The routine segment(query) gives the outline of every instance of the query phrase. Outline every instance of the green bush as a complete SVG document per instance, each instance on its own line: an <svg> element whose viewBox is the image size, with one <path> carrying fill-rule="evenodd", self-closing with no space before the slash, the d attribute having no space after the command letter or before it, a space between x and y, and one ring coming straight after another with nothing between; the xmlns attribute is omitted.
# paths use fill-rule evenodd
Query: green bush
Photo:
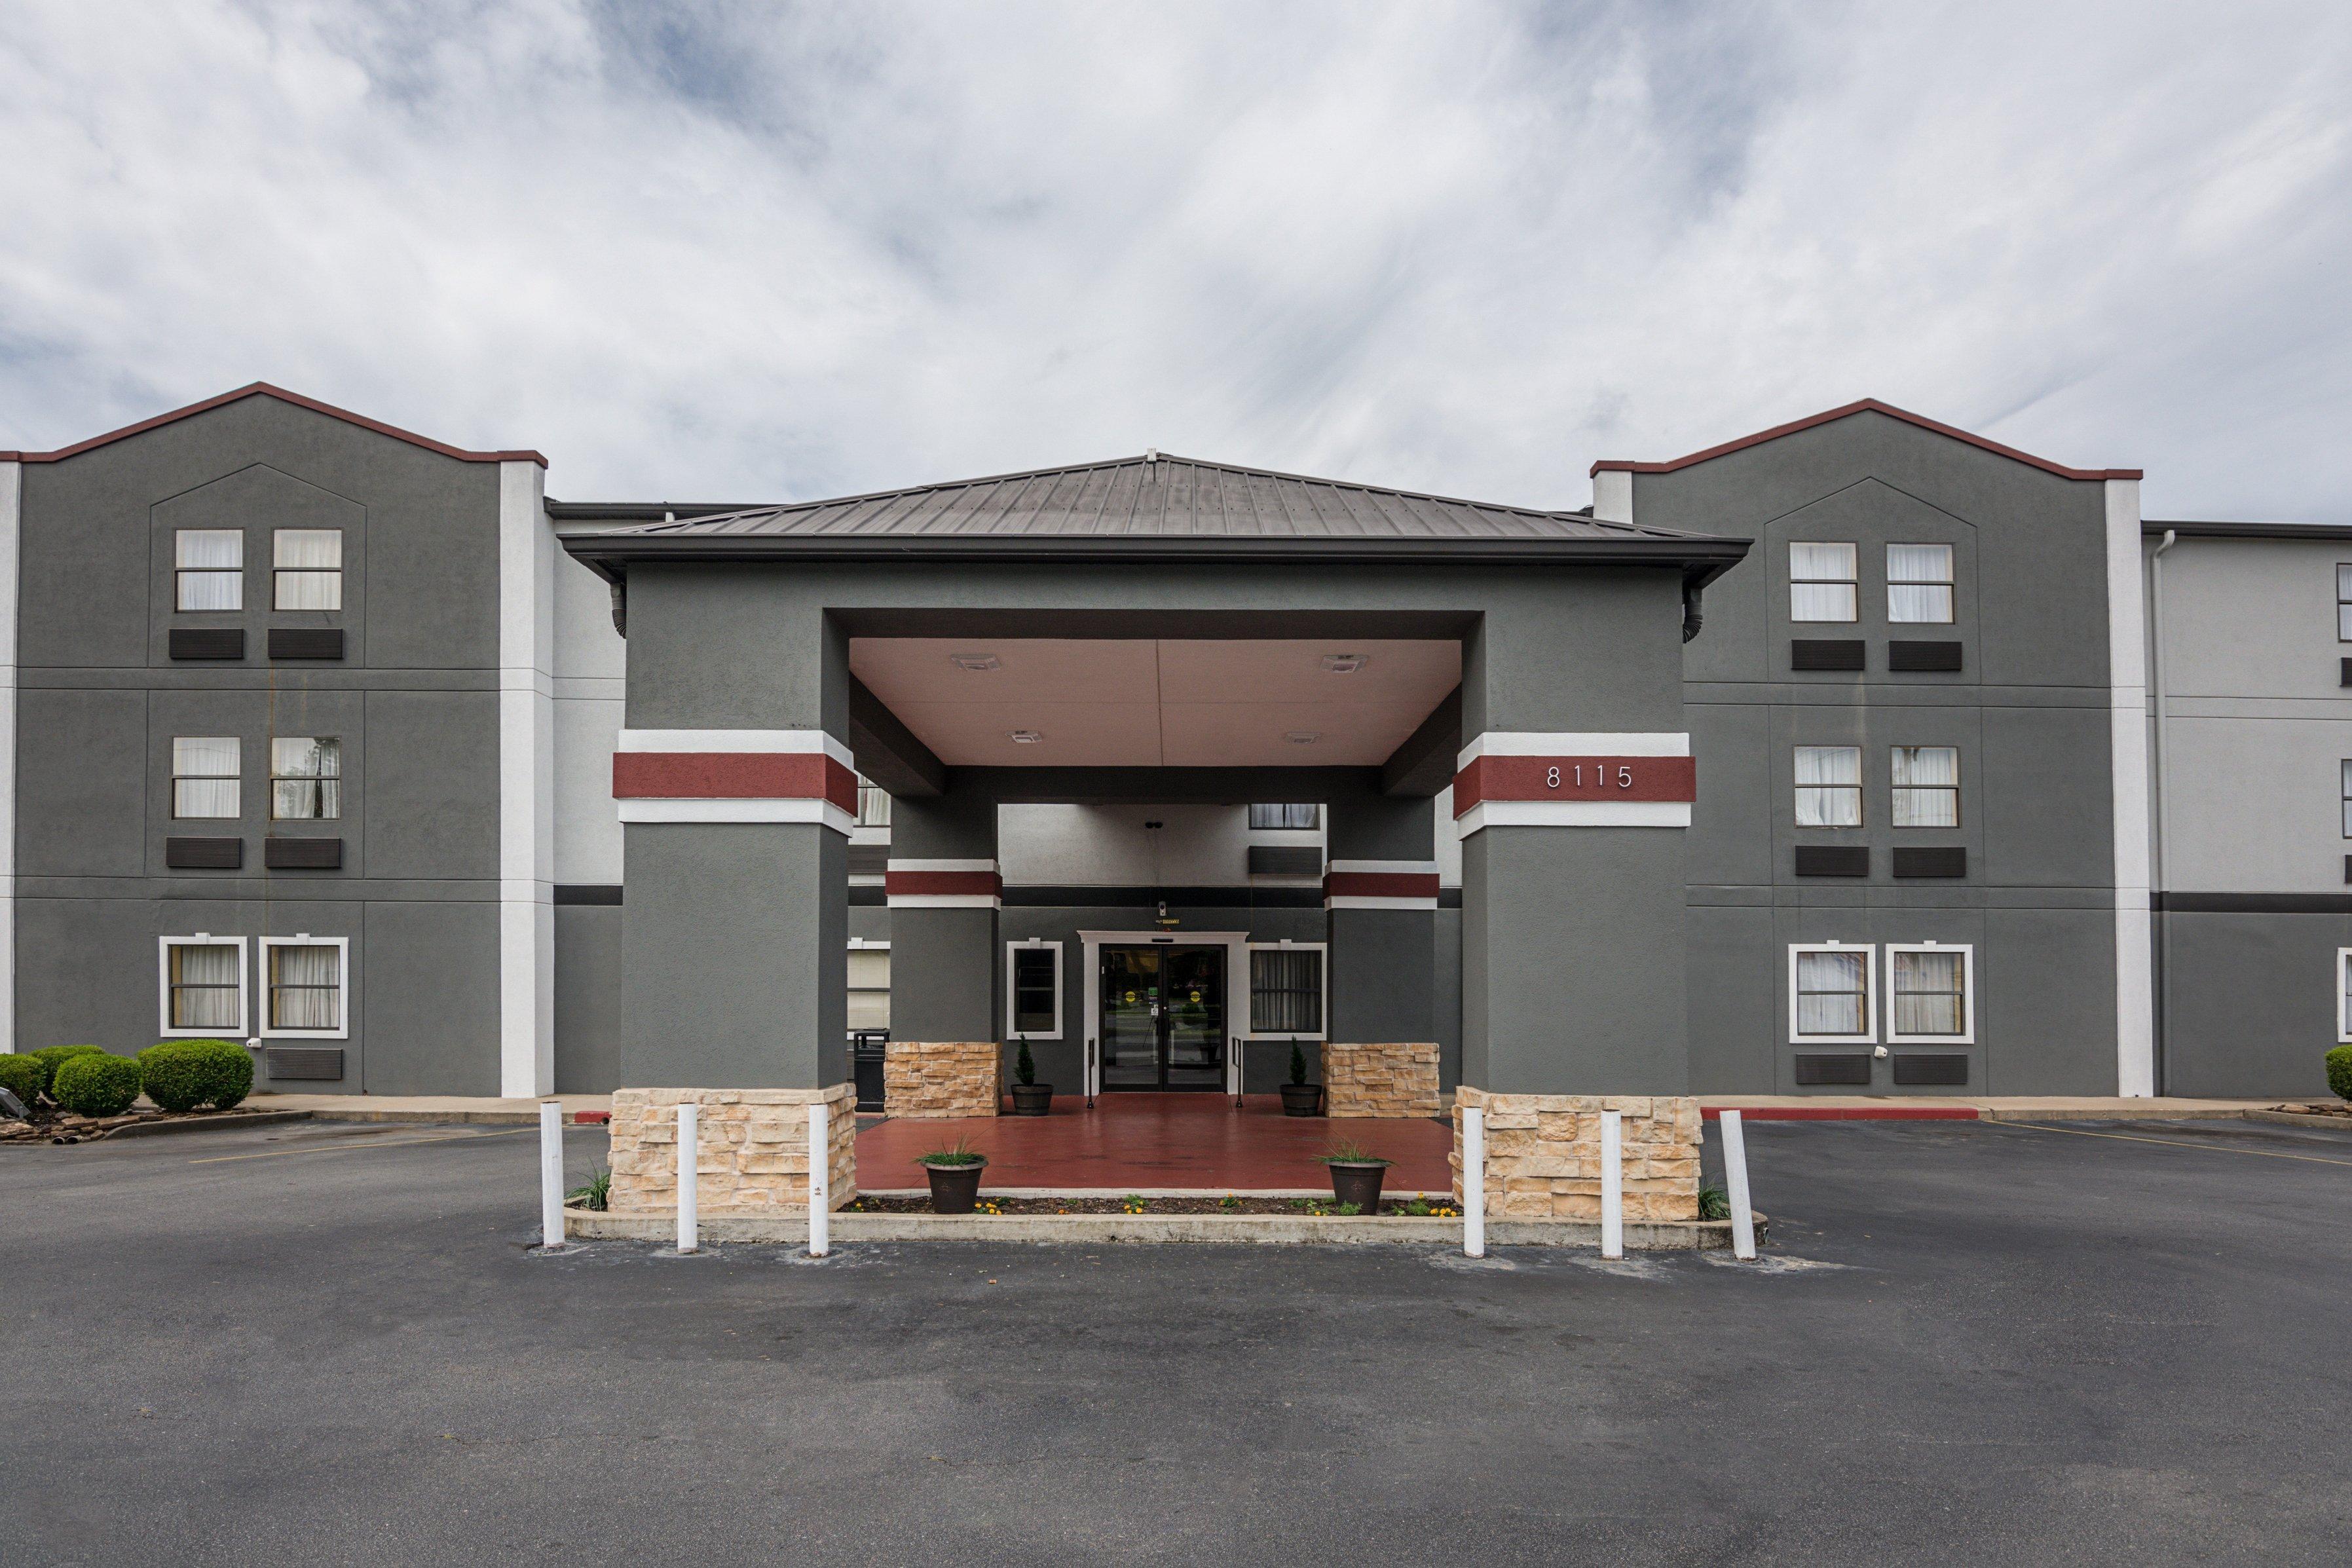
<svg viewBox="0 0 2352 1568"><path fill-rule="evenodd" d="M138 1061L96 1050L69 1057L58 1067L51 1087L52 1097L65 1109L90 1118L120 1115L135 1100L142 1088L142 1069Z"/></svg>
<svg viewBox="0 0 2352 1568"><path fill-rule="evenodd" d="M167 1040L139 1053L145 1091L165 1111L187 1111L205 1104L225 1110L239 1103L251 1089L252 1060L245 1047L226 1040L199 1038Z"/></svg>
<svg viewBox="0 0 2352 1568"><path fill-rule="evenodd" d="M2342 1046L2330 1050L2325 1057L2328 1087L2342 1099L2352 1101L2352 1046Z"/></svg>
<svg viewBox="0 0 2352 1568"><path fill-rule="evenodd" d="M50 1074L47 1066L28 1055L0 1054L0 1087L13 1092L29 1111L46 1087Z"/></svg>

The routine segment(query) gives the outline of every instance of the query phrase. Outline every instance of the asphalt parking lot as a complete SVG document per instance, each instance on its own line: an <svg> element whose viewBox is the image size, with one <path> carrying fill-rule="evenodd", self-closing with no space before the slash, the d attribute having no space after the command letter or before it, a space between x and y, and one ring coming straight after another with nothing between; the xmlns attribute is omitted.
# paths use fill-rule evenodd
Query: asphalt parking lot
<svg viewBox="0 0 2352 1568"><path fill-rule="evenodd" d="M9 1220L0 1307L14 1348L0 1389L0 1563L1705 1563L2344 1561L2352 1534L2352 1136L2220 1122L2047 1128L1956 1123L1754 1125L1749 1137L1758 1201L1775 1219L1763 1263L1504 1251L1482 1265L1423 1248L896 1247L845 1249L822 1264L761 1247L684 1258L630 1243L535 1254L535 1134L490 1129L308 1125L0 1152ZM576 1131L569 1150L576 1172L602 1154L602 1134Z"/></svg>

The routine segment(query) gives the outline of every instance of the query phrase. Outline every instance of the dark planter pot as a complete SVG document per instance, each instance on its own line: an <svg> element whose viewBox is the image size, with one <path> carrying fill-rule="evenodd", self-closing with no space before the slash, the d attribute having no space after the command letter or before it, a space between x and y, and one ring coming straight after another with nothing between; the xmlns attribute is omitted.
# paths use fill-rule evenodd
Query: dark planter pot
<svg viewBox="0 0 2352 1568"><path fill-rule="evenodd" d="M1294 1117L1312 1117L1319 1112L1322 1091L1320 1084L1284 1084L1280 1090L1285 1115Z"/></svg>
<svg viewBox="0 0 2352 1568"><path fill-rule="evenodd" d="M1388 1161L1349 1162L1328 1161L1328 1165L1337 1203L1355 1204L1367 1215L1376 1214Z"/></svg>
<svg viewBox="0 0 2352 1568"><path fill-rule="evenodd" d="M983 1161L967 1165L947 1166L925 1164L925 1169L929 1182L932 1212L944 1215L965 1215L974 1212L982 1176L987 1163Z"/></svg>
<svg viewBox="0 0 2352 1568"><path fill-rule="evenodd" d="M1015 1084L1010 1088L1014 1115L1045 1116L1049 1114L1054 1089L1052 1084Z"/></svg>

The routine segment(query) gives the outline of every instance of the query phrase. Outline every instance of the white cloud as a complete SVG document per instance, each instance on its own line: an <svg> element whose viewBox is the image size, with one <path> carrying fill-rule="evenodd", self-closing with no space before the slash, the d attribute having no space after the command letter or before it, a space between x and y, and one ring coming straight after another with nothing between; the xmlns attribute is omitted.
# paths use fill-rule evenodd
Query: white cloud
<svg viewBox="0 0 2352 1568"><path fill-rule="evenodd" d="M2152 514L2352 518L2352 330L2343 262L2352 245L2352 16L2337 5L1836 6L1126 5L657 6L627 0L139 6L21 0L0 46L0 146L13 178L0 243L0 445L53 446L261 377L467 445L541 447L561 496L769 500L1161 448L1505 500L1578 505L1594 456L1662 458L1871 394L2072 463L2147 466Z"/></svg>

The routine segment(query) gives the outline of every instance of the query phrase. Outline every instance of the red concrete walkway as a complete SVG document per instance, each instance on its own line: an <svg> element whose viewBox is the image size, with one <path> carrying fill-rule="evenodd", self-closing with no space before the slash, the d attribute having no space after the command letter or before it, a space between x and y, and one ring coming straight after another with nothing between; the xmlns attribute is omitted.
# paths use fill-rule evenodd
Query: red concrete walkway
<svg viewBox="0 0 2352 1568"><path fill-rule="evenodd" d="M1100 1095L1090 1111L1081 1096L1057 1096L1051 1116L885 1121L860 1131L857 1145L857 1184L867 1192L921 1187L926 1180L914 1160L964 1137L991 1158L982 1188L1203 1189L1215 1191L1329 1190L1328 1175L1317 1158L1337 1143L1350 1141L1394 1162L1385 1179L1386 1191L1443 1192L1451 1188L1452 1129L1433 1120L1381 1121L1284 1117L1277 1096L1247 1096L1240 1109L1223 1095L1129 1093Z"/></svg>

